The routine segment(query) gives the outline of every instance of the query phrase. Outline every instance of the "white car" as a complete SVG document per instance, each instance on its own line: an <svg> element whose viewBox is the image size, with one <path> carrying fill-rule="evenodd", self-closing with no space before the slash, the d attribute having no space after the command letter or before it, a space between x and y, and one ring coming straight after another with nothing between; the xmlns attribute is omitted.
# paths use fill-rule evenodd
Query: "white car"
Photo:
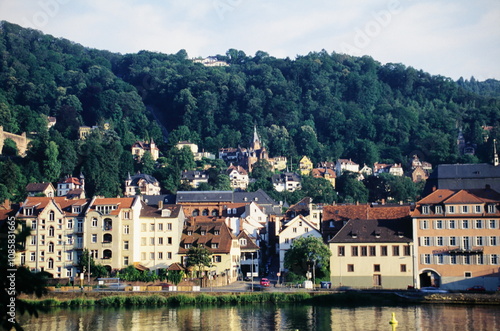
<svg viewBox="0 0 500 331"><path fill-rule="evenodd" d="M429 293L448 293L448 291L446 290L440 289L436 287L424 287L420 289L420 292Z"/></svg>

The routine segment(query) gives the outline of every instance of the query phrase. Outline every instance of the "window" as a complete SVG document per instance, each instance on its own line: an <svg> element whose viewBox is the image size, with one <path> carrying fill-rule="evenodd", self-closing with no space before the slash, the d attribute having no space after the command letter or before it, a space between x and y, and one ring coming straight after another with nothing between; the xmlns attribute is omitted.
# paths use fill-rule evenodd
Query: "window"
<svg viewBox="0 0 500 331"><path fill-rule="evenodd" d="M167 223L167 231L172 231L172 223Z"/></svg>
<svg viewBox="0 0 500 331"><path fill-rule="evenodd" d="M495 213L495 206L494 204L490 204L487 206L488 212L489 213Z"/></svg>
<svg viewBox="0 0 500 331"><path fill-rule="evenodd" d="M158 245L163 245L164 241L163 242L164 238L162 237L158 237Z"/></svg>
<svg viewBox="0 0 500 331"><path fill-rule="evenodd" d="M31 236L30 239L30 245L36 245L36 236Z"/></svg>
<svg viewBox="0 0 500 331"><path fill-rule="evenodd" d="M476 219L475 224L476 229L482 229L483 227L483 221L481 220L477 220Z"/></svg>
<svg viewBox="0 0 500 331"><path fill-rule="evenodd" d="M422 246L428 246L432 245L430 243L430 237L423 237L423 241Z"/></svg>
<svg viewBox="0 0 500 331"><path fill-rule="evenodd" d="M145 246L146 244L146 237L141 237L141 246Z"/></svg>
<svg viewBox="0 0 500 331"><path fill-rule="evenodd" d="M142 223L141 226L141 230L142 232L146 232L147 230L147 225L144 223Z"/></svg>
<svg viewBox="0 0 500 331"><path fill-rule="evenodd" d="M34 262L36 258L35 252L31 252L30 255L30 261Z"/></svg>
<svg viewBox="0 0 500 331"><path fill-rule="evenodd" d="M437 237L436 238L436 245L439 246L443 246L443 237L439 236Z"/></svg>
<svg viewBox="0 0 500 331"><path fill-rule="evenodd" d="M490 256L490 263L493 265L497 265L499 260L498 257L498 255L497 254L493 254L491 255Z"/></svg>
<svg viewBox="0 0 500 331"><path fill-rule="evenodd" d="M350 272L354 272L354 265L352 264L348 264L347 267L347 271Z"/></svg>
<svg viewBox="0 0 500 331"><path fill-rule="evenodd" d="M368 250L367 246L361 246L361 256L367 256L368 254Z"/></svg>
<svg viewBox="0 0 500 331"><path fill-rule="evenodd" d="M55 219L55 212L51 210L49 213L49 221L54 221Z"/></svg>
<svg viewBox="0 0 500 331"><path fill-rule="evenodd" d="M93 243L97 243L97 234L92 234L91 238L91 242Z"/></svg>
<svg viewBox="0 0 500 331"><path fill-rule="evenodd" d="M155 253L154 252L150 252L150 260L155 260Z"/></svg>
<svg viewBox="0 0 500 331"><path fill-rule="evenodd" d="M289 238L285 238L284 241L285 244L289 244Z"/></svg>
<svg viewBox="0 0 500 331"><path fill-rule="evenodd" d="M191 248L191 244L190 243L186 243L185 242L184 247L187 249Z"/></svg>
<svg viewBox="0 0 500 331"><path fill-rule="evenodd" d="M374 246L370 246L369 249L369 255L372 256L376 256L376 247Z"/></svg>
<svg viewBox="0 0 500 331"><path fill-rule="evenodd" d="M462 213L466 213L465 214L469 213L469 206L462 206Z"/></svg>
<svg viewBox="0 0 500 331"><path fill-rule="evenodd" d="M411 246L407 245L408 246L404 246L404 255L407 256L411 256Z"/></svg>
<svg viewBox="0 0 500 331"><path fill-rule="evenodd" d="M399 252L400 247L396 245L394 245L393 247L392 245L393 252L393 256L399 256L400 254L400 250Z"/></svg>
<svg viewBox="0 0 500 331"><path fill-rule="evenodd" d="M431 255L429 254L424 254L424 259L423 263L426 264L431 264Z"/></svg>
<svg viewBox="0 0 500 331"><path fill-rule="evenodd" d="M130 216L130 211L124 211L123 213L123 217L124 219L128 219L132 218Z"/></svg>
<svg viewBox="0 0 500 331"><path fill-rule="evenodd" d="M338 246L338 256L345 256L345 246Z"/></svg>
<svg viewBox="0 0 500 331"><path fill-rule="evenodd" d="M123 233L125 234L129 234L130 229L129 231L129 225L124 225L123 230L124 230Z"/></svg>
<svg viewBox="0 0 500 331"><path fill-rule="evenodd" d="M467 265L471 264L471 256L469 255L464 255L463 257L463 261L465 265Z"/></svg>
<svg viewBox="0 0 500 331"><path fill-rule="evenodd" d="M475 213L481 213L482 209L481 211L481 207L482 206L479 205L475 206Z"/></svg>
<svg viewBox="0 0 500 331"><path fill-rule="evenodd" d="M304 230L306 233L309 232L309 228L304 228Z"/></svg>
<svg viewBox="0 0 500 331"><path fill-rule="evenodd" d="M456 237L452 236L453 237L449 237L449 245L452 246L457 246L457 242Z"/></svg>
<svg viewBox="0 0 500 331"><path fill-rule="evenodd" d="M436 263L439 264L443 264L444 262L444 256L441 254L437 254L435 255L436 259Z"/></svg>
<svg viewBox="0 0 500 331"><path fill-rule="evenodd" d="M464 275L465 278L472 278L472 273L470 272L465 272Z"/></svg>
<svg viewBox="0 0 500 331"><path fill-rule="evenodd" d="M158 231L163 231L163 223L158 223Z"/></svg>
<svg viewBox="0 0 500 331"><path fill-rule="evenodd" d="M213 258L213 262L215 263L219 263L223 260L222 259L220 255L214 255Z"/></svg>
<svg viewBox="0 0 500 331"><path fill-rule="evenodd" d="M123 248L124 250L128 250L129 248L129 241L124 241L123 244Z"/></svg>
<svg viewBox="0 0 500 331"><path fill-rule="evenodd" d="M216 249L219 248L219 244L217 243L212 243L211 246L212 249Z"/></svg>
<svg viewBox="0 0 500 331"><path fill-rule="evenodd" d="M489 228L491 229L495 229L497 228L496 221L497 220L489 220Z"/></svg>
<svg viewBox="0 0 500 331"><path fill-rule="evenodd" d="M50 237L54 237L54 232L55 230L53 226L51 226L49 227L48 236Z"/></svg>
<svg viewBox="0 0 500 331"><path fill-rule="evenodd" d="M53 242L49 242L48 247L48 251L49 253L53 253L54 251L54 244Z"/></svg>
<svg viewBox="0 0 500 331"><path fill-rule="evenodd" d="M422 220L420 226L421 224L421 229L428 229L428 221L426 220Z"/></svg>
<svg viewBox="0 0 500 331"><path fill-rule="evenodd" d="M380 272L381 268L380 269L380 264L375 264L373 265L374 269L373 267L374 272Z"/></svg>
<svg viewBox="0 0 500 331"><path fill-rule="evenodd" d="M451 255L450 258L450 264L455 265L457 264L457 256L455 255Z"/></svg>
<svg viewBox="0 0 500 331"><path fill-rule="evenodd" d="M128 256L124 256L123 259L123 264L125 265L129 265L129 258Z"/></svg>
<svg viewBox="0 0 500 331"><path fill-rule="evenodd" d="M436 225L436 229L443 229L443 221L441 220L437 220L435 224Z"/></svg>
<svg viewBox="0 0 500 331"><path fill-rule="evenodd" d="M295 233L297 232L297 228L295 226L293 229L294 234Z"/></svg>
<svg viewBox="0 0 500 331"><path fill-rule="evenodd" d="M449 206L448 208L448 212L452 214L455 213L455 206Z"/></svg>
<svg viewBox="0 0 500 331"><path fill-rule="evenodd" d="M154 237L150 237L150 245L154 246L155 244L155 238Z"/></svg>
<svg viewBox="0 0 500 331"><path fill-rule="evenodd" d="M436 205L435 208L435 213L437 214L441 214L443 213L443 209L441 205Z"/></svg>
<svg viewBox="0 0 500 331"><path fill-rule="evenodd" d="M478 255L477 256L477 264L479 265L483 265L484 263L484 255L480 255L482 254Z"/></svg>
<svg viewBox="0 0 500 331"><path fill-rule="evenodd" d="M172 252L167 252L167 259L172 259Z"/></svg>
<svg viewBox="0 0 500 331"><path fill-rule="evenodd" d="M158 258L159 260L163 260L163 252L158 252Z"/></svg>
<svg viewBox="0 0 500 331"><path fill-rule="evenodd" d="M456 227L456 221L454 220L450 220L448 221L449 223L449 229L455 229Z"/></svg>
<svg viewBox="0 0 500 331"><path fill-rule="evenodd" d="M36 230L37 225L37 221L36 220L32 220L31 222L31 226L32 230Z"/></svg>
<svg viewBox="0 0 500 331"><path fill-rule="evenodd" d="M172 245L172 237L167 237L167 245Z"/></svg>
<svg viewBox="0 0 500 331"><path fill-rule="evenodd" d="M401 264L400 267L400 271L403 272L407 272L407 268L406 264Z"/></svg>
<svg viewBox="0 0 500 331"><path fill-rule="evenodd" d="M97 227L98 221L96 218L92 218L91 223L91 227Z"/></svg>
<svg viewBox="0 0 500 331"><path fill-rule="evenodd" d="M484 244L484 238L482 236L478 236L477 238L476 236L476 246L483 246Z"/></svg>
<svg viewBox="0 0 500 331"><path fill-rule="evenodd" d="M358 256L358 246L352 246L351 249L351 256Z"/></svg>
<svg viewBox="0 0 500 331"><path fill-rule="evenodd" d="M467 236L466 236L462 238L462 247L465 249L470 249L470 238Z"/></svg>
<svg viewBox="0 0 500 331"><path fill-rule="evenodd" d="M24 209L24 214L25 216L29 216L33 215L33 208L24 208L23 211Z"/></svg>
<svg viewBox="0 0 500 331"><path fill-rule="evenodd" d="M422 214L428 214L430 213L430 209L428 205L424 205L423 207L422 205Z"/></svg>
<svg viewBox="0 0 500 331"><path fill-rule="evenodd" d="M492 246L497 246L497 238L496 236L492 236L490 237L489 238L489 245Z"/></svg>
<svg viewBox="0 0 500 331"><path fill-rule="evenodd" d="M73 227L73 221L72 219L68 219L67 222L67 229L72 229Z"/></svg>

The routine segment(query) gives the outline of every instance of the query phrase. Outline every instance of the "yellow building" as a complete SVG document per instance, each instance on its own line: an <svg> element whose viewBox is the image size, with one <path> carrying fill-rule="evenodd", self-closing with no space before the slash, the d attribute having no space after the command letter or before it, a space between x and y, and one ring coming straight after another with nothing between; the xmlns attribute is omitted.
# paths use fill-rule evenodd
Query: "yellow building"
<svg viewBox="0 0 500 331"><path fill-rule="evenodd" d="M303 156L301 160L299 162L299 168L301 175L306 176L310 174L313 168L313 164L311 160L306 156Z"/></svg>
<svg viewBox="0 0 500 331"><path fill-rule="evenodd" d="M412 250L411 220L410 218L391 220L370 220L350 219L329 242L329 246L332 253L330 260L330 270L332 286L347 286L355 288L371 288L406 289L410 286L414 286Z"/></svg>

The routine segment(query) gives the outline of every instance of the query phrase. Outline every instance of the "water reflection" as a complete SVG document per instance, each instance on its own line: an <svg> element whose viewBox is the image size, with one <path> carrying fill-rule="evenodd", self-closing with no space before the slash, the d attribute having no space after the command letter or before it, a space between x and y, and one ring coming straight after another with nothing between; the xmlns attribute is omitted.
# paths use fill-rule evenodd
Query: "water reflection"
<svg viewBox="0 0 500 331"><path fill-rule="evenodd" d="M77 331L96 330L140 331L145 330L216 330L229 331L252 330L377 330L393 330L389 323L391 313L395 311L398 322L397 331L410 330L458 330L462 331L493 330L500 330L500 314L497 306L469 306L429 305L398 307L372 306L366 307L331 307L287 304L289 305L258 305L215 307L206 307L137 309L117 308L91 308L55 310L49 313L42 314L37 318L22 317L21 322L26 330L73 330Z"/></svg>

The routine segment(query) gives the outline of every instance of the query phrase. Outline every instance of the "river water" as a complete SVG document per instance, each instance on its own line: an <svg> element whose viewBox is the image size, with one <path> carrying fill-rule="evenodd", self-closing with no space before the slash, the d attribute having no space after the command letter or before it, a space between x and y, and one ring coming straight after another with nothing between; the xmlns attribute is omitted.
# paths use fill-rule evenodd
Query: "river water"
<svg viewBox="0 0 500 331"><path fill-rule="evenodd" d="M358 330L362 331L377 330L393 330L389 322L394 311L398 324L395 330L434 330L456 330L463 331L500 330L500 306L486 306L438 305L434 304L398 307L376 306L350 307L332 307L292 304L273 305L269 304L257 304L240 306L206 307L120 308L97 308L57 309L47 313L40 314L38 318L23 316L19 319L26 330L41 330L52 331L67 330L144 331L208 330L227 331L254 330Z"/></svg>

